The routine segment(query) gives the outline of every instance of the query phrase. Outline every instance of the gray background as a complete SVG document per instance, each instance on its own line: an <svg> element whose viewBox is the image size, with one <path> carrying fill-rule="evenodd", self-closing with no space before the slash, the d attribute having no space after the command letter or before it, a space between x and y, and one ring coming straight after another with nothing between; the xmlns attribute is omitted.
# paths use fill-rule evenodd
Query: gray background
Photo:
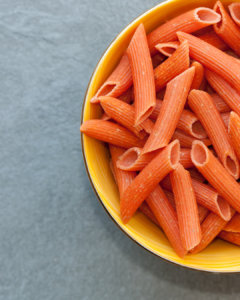
<svg viewBox="0 0 240 300"><path fill-rule="evenodd" d="M126 0L122 1L104 0L10 0L0 0L0 120L1 142L0 159L1 163L0 176L1 187L0 194L0 299L9 300L22 299L27 300L124 299L238 299L240 292L240 275L214 275L195 272L174 266L161 260L142 249L125 236L110 219L99 203L88 180L82 158L79 131L81 108L85 91L92 72L102 53L116 35L134 18L159 2L155 0Z"/></svg>

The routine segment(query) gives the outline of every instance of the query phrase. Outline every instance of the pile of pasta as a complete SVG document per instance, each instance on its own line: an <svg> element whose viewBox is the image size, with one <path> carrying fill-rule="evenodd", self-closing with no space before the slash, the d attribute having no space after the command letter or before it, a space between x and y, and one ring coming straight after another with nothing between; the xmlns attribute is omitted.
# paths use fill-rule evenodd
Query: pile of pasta
<svg viewBox="0 0 240 300"><path fill-rule="evenodd" d="M129 45L116 68L91 100L92 105L101 105L104 111L101 120L86 120L79 129L82 133L108 143L111 155L110 166L120 193L120 215L124 225L128 222L138 208L158 226L162 228L178 256L183 259L187 253L195 254L203 250L217 237L240 246L240 187L237 181L239 179L240 137L240 3L234 3L229 6L229 12L219 0L212 9L201 7L185 13L165 23L147 35L142 23L137 27Z"/></svg>

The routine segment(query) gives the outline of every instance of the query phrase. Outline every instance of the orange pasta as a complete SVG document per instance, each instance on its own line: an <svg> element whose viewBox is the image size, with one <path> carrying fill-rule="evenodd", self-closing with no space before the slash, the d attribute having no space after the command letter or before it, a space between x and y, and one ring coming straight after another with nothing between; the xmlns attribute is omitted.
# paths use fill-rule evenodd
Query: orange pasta
<svg viewBox="0 0 240 300"><path fill-rule="evenodd" d="M200 29L218 22L221 20L221 17L212 10L204 7L200 7L190 11L189 11L173 19L162 25L153 31L147 36L148 40L149 48L152 56L157 53L155 46L160 43L163 43L177 40L176 32L181 31L190 33Z"/></svg>
<svg viewBox="0 0 240 300"><path fill-rule="evenodd" d="M198 38L208 43L222 51L224 51L229 50L229 46L214 32L212 32L205 35L199 36L198 37Z"/></svg>
<svg viewBox="0 0 240 300"><path fill-rule="evenodd" d="M176 168L179 161L180 153L180 146L178 141L175 141L170 144L153 159L139 174L134 180L130 186L126 189L122 197L121 201L120 210L121 216L123 223L127 223L131 217L144 200L163 178L171 171Z"/></svg>
<svg viewBox="0 0 240 300"><path fill-rule="evenodd" d="M140 125L138 126L134 126L135 108L130 105L119 100L115 98L109 97L99 97L102 106L107 115L128 129L141 139L145 138L147 132L151 133L152 128L153 130L154 124L151 120L147 119ZM144 130L144 129L146 125L146 132Z"/></svg>
<svg viewBox="0 0 240 300"><path fill-rule="evenodd" d="M130 171L140 171L144 169L152 160L155 157L159 154L159 151L153 151L155 152L148 153L141 155L141 150L143 149L134 147L135 148L128 149L119 159L117 163L117 167L123 170ZM190 149L181 149L180 154L180 158L179 163L181 163L184 167L185 168L191 168L194 166L191 160Z"/></svg>
<svg viewBox="0 0 240 300"><path fill-rule="evenodd" d="M146 202L147 201L143 201L143 202L140 206L139 208L144 215L145 215L153 222L158 226L161 227L157 219L153 213L149 206Z"/></svg>
<svg viewBox="0 0 240 300"><path fill-rule="evenodd" d="M156 49L161 53L166 56L169 57L179 48L180 44L180 42L178 41L173 41L171 42L163 43L156 45Z"/></svg>
<svg viewBox="0 0 240 300"><path fill-rule="evenodd" d="M151 113L155 107L156 103L156 97L154 79L154 75L152 63L147 42L146 33L143 24L140 24L134 34L127 50L127 53L131 67L132 72L134 89L135 105L135 125L138 125L144 121Z"/></svg>
<svg viewBox="0 0 240 300"><path fill-rule="evenodd" d="M106 96L117 97L121 95L129 89L132 85L132 74L127 54L124 54L117 67L101 87L96 94L91 100L91 103L99 103L99 101L98 97L101 96Z"/></svg>
<svg viewBox="0 0 240 300"><path fill-rule="evenodd" d="M106 142L113 144L126 149L134 147L143 147L146 141L138 139L135 135L125 128L117 124L112 123L107 121L97 120L88 120L83 123L80 128L80 131L90 137Z"/></svg>
<svg viewBox="0 0 240 300"><path fill-rule="evenodd" d="M166 87L160 91L156 93L156 98L159 99L163 99L165 95L166 91Z"/></svg>
<svg viewBox="0 0 240 300"><path fill-rule="evenodd" d="M204 76L204 70L203 66L199 63L197 62L193 62L190 67L195 67L195 73L194 77L190 90L195 89L199 89L202 83Z"/></svg>
<svg viewBox="0 0 240 300"><path fill-rule="evenodd" d="M154 70L154 74L156 91L157 92L163 89L166 85L168 83L183 72L189 68L189 49L188 44L189 43L185 42L180 45L180 46L174 53L171 57L170 57Z"/></svg>
<svg viewBox="0 0 240 300"><path fill-rule="evenodd" d="M190 174L191 178L197 181L202 182L202 183L206 181L205 177L199 172L198 171L197 169L193 168L192 168L188 170Z"/></svg>
<svg viewBox="0 0 240 300"><path fill-rule="evenodd" d="M198 139L206 138L208 136L207 135L204 129L196 116L192 113L187 110L183 110L178 123L177 126L178 129L183 131L188 134ZM163 103L163 101L157 99L156 102L156 106L154 110L150 116L148 117L154 120L157 120L159 114Z"/></svg>
<svg viewBox="0 0 240 300"><path fill-rule="evenodd" d="M228 131L230 138L230 139L238 157L240 160L240 118L235 112L231 112L230 117Z"/></svg>
<svg viewBox="0 0 240 300"><path fill-rule="evenodd" d="M178 37L181 43L182 42L187 39L189 46L190 56L194 59L199 62L204 66L207 67L222 77L233 87L239 91L240 91L240 84L239 67L239 63L232 57L226 54L220 50L213 46L203 41L198 38L186 33L178 32Z"/></svg>
<svg viewBox="0 0 240 300"><path fill-rule="evenodd" d="M210 95L202 91L192 90L188 98L188 103L191 108L195 113L199 119L206 131L220 160L226 169L235 179L239 179L239 163L237 158L233 147L228 136L226 127L220 114L210 96Z"/></svg>
<svg viewBox="0 0 240 300"><path fill-rule="evenodd" d="M210 95L216 106L219 112L222 113L230 112L231 110L231 109L225 101L217 94L212 94Z"/></svg>
<svg viewBox="0 0 240 300"><path fill-rule="evenodd" d="M154 69L160 65L164 60L164 56L160 53L157 54L151 58L152 60L153 69Z"/></svg>
<svg viewBox="0 0 240 300"><path fill-rule="evenodd" d="M240 114L240 105L239 107L240 99L240 93L238 92L233 88L220 76L206 68L205 69L205 75L207 79L210 84L218 94L227 104L234 111L238 114Z"/></svg>
<svg viewBox="0 0 240 300"><path fill-rule="evenodd" d="M239 27L240 25L240 3L231 3L233 4L229 5L229 10L232 18L236 23Z"/></svg>
<svg viewBox="0 0 240 300"><path fill-rule="evenodd" d="M223 113L222 112L221 117L226 127L228 128L230 119L230 112L226 112L228 113ZM233 146L233 143L232 144Z"/></svg>
<svg viewBox="0 0 240 300"><path fill-rule="evenodd" d="M155 189L150 193L146 200L149 206L163 229L171 244L178 256L183 259L186 254L187 254L187 250L183 246L182 242L179 228L177 215L160 186L158 184Z"/></svg>
<svg viewBox="0 0 240 300"><path fill-rule="evenodd" d="M130 87L127 91L118 97L117 98L122 101L128 104L129 104L134 100L133 93L134 95L133 91L133 87Z"/></svg>
<svg viewBox="0 0 240 300"><path fill-rule="evenodd" d="M181 236L182 241L185 249L190 250L200 243L201 237L201 231L199 219L198 215L198 211L196 199L192 184L191 179L189 172L184 169L179 163L178 166L175 170L170 173L170 178L176 205L178 219Z"/></svg>
<svg viewBox="0 0 240 300"><path fill-rule="evenodd" d="M230 17L220 1L217 1L214 7L214 11L221 15L221 21L213 25L213 27L218 36L224 40L229 46L232 49L239 55L240 55L240 30L239 28Z"/></svg>
<svg viewBox="0 0 240 300"><path fill-rule="evenodd" d="M234 179L211 152L203 143L198 141L194 141L193 143L191 155L194 164L202 175L207 179L212 186L224 199L228 201L229 204L239 212L240 212L240 187Z"/></svg>
<svg viewBox="0 0 240 300"><path fill-rule="evenodd" d="M208 25L210 26L205 27L194 32L191 34L198 37L204 35L214 32L213 26L212 25Z"/></svg>
<svg viewBox="0 0 240 300"><path fill-rule="evenodd" d="M170 140L175 141L173 140L178 139L180 143L181 147L186 148L191 148L192 146L193 141L197 139L192 137L193 136L188 135L183 132L179 130L176 130L173 135L172 139ZM209 146L211 145L211 141L207 138L203 139L200 140L207 146Z"/></svg>
<svg viewBox="0 0 240 300"><path fill-rule="evenodd" d="M198 246L197 246L189 252L193 253L191 254L196 254L198 253L207 247L212 241L222 230L226 225L227 223L228 222L222 219L222 218L211 212L206 218L203 222L201 226L202 233L202 237L201 241Z"/></svg>
<svg viewBox="0 0 240 300"><path fill-rule="evenodd" d="M142 154L156 150L162 148L168 144L172 137L183 110L188 94L195 72L195 68L193 67L184 72L168 83L167 88L162 107L159 114L158 118L150 135L143 149Z"/></svg>
<svg viewBox="0 0 240 300"><path fill-rule="evenodd" d="M100 120L107 121L111 120L111 117L109 116L104 112Z"/></svg>
<svg viewBox="0 0 240 300"><path fill-rule="evenodd" d="M218 234L218 238L219 237L224 240L237 245L240 246L240 233L236 233L230 232L222 231Z"/></svg>
<svg viewBox="0 0 240 300"><path fill-rule="evenodd" d="M223 230L226 231L231 232L235 232L240 233L240 214L238 213L237 212L234 216L227 224L224 228Z"/></svg>

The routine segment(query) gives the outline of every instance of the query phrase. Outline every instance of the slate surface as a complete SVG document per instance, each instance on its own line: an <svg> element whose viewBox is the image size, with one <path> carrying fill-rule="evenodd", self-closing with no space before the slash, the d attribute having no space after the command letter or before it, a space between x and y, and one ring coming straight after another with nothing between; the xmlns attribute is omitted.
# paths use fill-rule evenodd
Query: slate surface
<svg viewBox="0 0 240 300"><path fill-rule="evenodd" d="M80 300L97 299L104 300L133 299L239 299L240 287L240 275L214 275L195 272L174 266L161 260L142 249L125 236L112 222L97 200L87 177L82 159L79 132L81 108L84 95L91 74L102 53L112 40L129 22L147 9L159 2L155 0L123 0L119 1L107 0L40 0L0 0L0 131L1 143L0 160L1 164L0 175L0 299L9 300Z"/></svg>

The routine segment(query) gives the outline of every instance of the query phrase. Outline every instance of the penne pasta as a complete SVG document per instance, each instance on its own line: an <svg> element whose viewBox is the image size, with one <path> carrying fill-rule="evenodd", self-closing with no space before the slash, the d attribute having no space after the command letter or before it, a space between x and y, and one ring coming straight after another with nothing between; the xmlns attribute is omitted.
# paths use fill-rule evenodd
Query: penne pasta
<svg viewBox="0 0 240 300"><path fill-rule="evenodd" d="M240 213L240 187L234 179L211 152L203 143L198 141L194 141L193 144L191 154L192 160L194 164L202 175L206 178L215 190L234 208Z"/></svg>
<svg viewBox="0 0 240 300"><path fill-rule="evenodd" d="M155 46L158 51L162 54L168 57L169 57L179 48L180 44L180 42L178 41L171 41L173 42L162 43Z"/></svg>
<svg viewBox="0 0 240 300"><path fill-rule="evenodd" d="M224 240L237 245L240 246L240 233L236 233L232 232L221 231L218 235L218 237L219 237Z"/></svg>
<svg viewBox="0 0 240 300"><path fill-rule="evenodd" d="M230 112L226 112L228 113L223 113L222 112L221 117L227 129L229 126L230 116ZM233 146L233 143L232 144Z"/></svg>
<svg viewBox="0 0 240 300"><path fill-rule="evenodd" d="M240 214L238 213L236 213L233 217L227 224L224 228L223 230L229 232L231 232L240 233Z"/></svg>
<svg viewBox="0 0 240 300"><path fill-rule="evenodd" d="M142 155L143 154L165 147L170 141L176 128L178 122L182 113L195 72L195 68L193 67L184 72L168 83L166 92L160 112L158 118L150 135L142 151Z"/></svg>
<svg viewBox="0 0 240 300"><path fill-rule="evenodd" d="M183 259L187 253L187 251L183 245L181 238L178 221L177 215L160 186L158 184L155 189L150 193L146 200L147 202L165 233L178 256Z"/></svg>
<svg viewBox="0 0 240 300"><path fill-rule="evenodd" d="M165 57L160 53L157 54L150 59L152 59L152 63L153 69L157 68L165 59Z"/></svg>
<svg viewBox="0 0 240 300"><path fill-rule="evenodd" d="M153 67L151 59L147 42L146 33L143 24L140 24L136 30L128 47L127 52L132 72L133 82L134 87L135 107L135 124L136 126L142 123L151 114L154 109L156 105L156 98Z"/></svg>
<svg viewBox="0 0 240 300"><path fill-rule="evenodd" d="M227 129L219 112L214 104L210 95L202 91L192 90L189 95L188 99L188 103L191 108L195 113L199 119L207 133L218 156L220 160L226 169L235 179L239 179L239 163L229 137L227 133Z"/></svg>
<svg viewBox="0 0 240 300"><path fill-rule="evenodd" d="M181 31L190 33L198 30L205 27L219 22L221 19L220 15L219 15L212 10L208 8L203 7L199 7L191 11L189 11L173 19L162 25L153 31L147 36L150 52L152 56L157 53L155 46L160 43L163 43L177 40L176 32Z"/></svg>
<svg viewBox="0 0 240 300"><path fill-rule="evenodd" d="M161 228L161 227L157 219L150 208L146 201L143 201L143 202L140 206L139 208L142 213L146 216L153 222L158 226Z"/></svg>
<svg viewBox="0 0 240 300"><path fill-rule="evenodd" d="M122 197L121 201L120 210L122 221L126 224L137 209L150 193L167 174L174 169L175 169L179 161L180 153L180 146L178 141L175 141L170 144L153 159L139 174L134 180L130 186L126 189Z"/></svg>
<svg viewBox="0 0 240 300"><path fill-rule="evenodd" d="M229 121L228 132L230 139L238 157L240 160L240 146L239 148L240 142L240 118L235 112L231 112Z"/></svg>
<svg viewBox="0 0 240 300"><path fill-rule="evenodd" d="M198 38L215 47L222 51L225 51L229 50L229 46L214 32L212 32L205 35L198 36Z"/></svg>
<svg viewBox="0 0 240 300"><path fill-rule="evenodd" d="M197 181L202 182L202 183L206 181L206 179L196 168L192 168L188 170L190 174L191 178Z"/></svg>
<svg viewBox="0 0 240 300"><path fill-rule="evenodd" d="M230 14L232 18L239 27L240 25L240 3L233 3L227 7L229 7Z"/></svg>
<svg viewBox="0 0 240 300"><path fill-rule="evenodd" d="M214 11L221 15L221 21L213 25L214 30L218 36L226 42L232 50L233 49L239 56L240 54L240 30L239 28L231 18L228 14L227 12L220 1L217 1L214 7Z"/></svg>
<svg viewBox="0 0 240 300"><path fill-rule="evenodd" d="M181 147L186 148L187 148L191 149L193 141L197 139L192 137L193 136L188 135L183 132L179 130L176 130L174 133L172 138L171 141L174 141L175 139L179 140ZM200 140L207 146L209 146L211 145L211 141L207 138L203 139Z"/></svg>
<svg viewBox="0 0 240 300"><path fill-rule="evenodd" d="M113 144L126 149L134 147L141 147L145 144L146 140L141 140L135 136L135 135L125 128L117 124L112 123L107 121L97 120L88 120L83 123L80 128L80 131L90 137L106 142Z"/></svg>
<svg viewBox="0 0 240 300"><path fill-rule="evenodd" d="M178 37L181 43L182 42L187 39L189 46L190 56L204 66L208 68L216 73L223 78L234 88L240 91L240 77L238 76L240 68L239 63L232 57L226 54L220 50L213 46L203 41L198 38L186 33L178 32Z"/></svg>
<svg viewBox="0 0 240 300"><path fill-rule="evenodd" d="M199 89L202 83L204 76L204 70L203 66L199 63L195 61L196 62L194 62L189 66L191 67L195 67L195 73L194 77L190 90L195 89Z"/></svg>
<svg viewBox="0 0 240 300"><path fill-rule="evenodd" d="M174 53L171 57L170 57L154 70L155 85L156 91L157 92L161 90L172 80L183 72L189 68L189 49L188 44L189 43L185 42L180 45L180 46Z"/></svg>
<svg viewBox="0 0 240 300"><path fill-rule="evenodd" d="M181 236L182 242L185 249L190 250L196 246L200 243L202 237L200 224L198 215L198 211L196 199L192 184L191 178L189 172L184 169L179 163L178 167L170 173L170 178L177 210L177 214Z"/></svg>
<svg viewBox="0 0 240 300"><path fill-rule="evenodd" d="M119 63L117 67L97 92L95 96L91 99L91 103L95 104L100 102L98 98L100 96L118 97L128 90L132 85L132 74L127 54L125 53Z"/></svg>
<svg viewBox="0 0 240 300"><path fill-rule="evenodd" d="M231 110L231 109L228 105L219 95L215 93L210 95L215 104L215 105L220 113L224 113L232 111Z"/></svg>

